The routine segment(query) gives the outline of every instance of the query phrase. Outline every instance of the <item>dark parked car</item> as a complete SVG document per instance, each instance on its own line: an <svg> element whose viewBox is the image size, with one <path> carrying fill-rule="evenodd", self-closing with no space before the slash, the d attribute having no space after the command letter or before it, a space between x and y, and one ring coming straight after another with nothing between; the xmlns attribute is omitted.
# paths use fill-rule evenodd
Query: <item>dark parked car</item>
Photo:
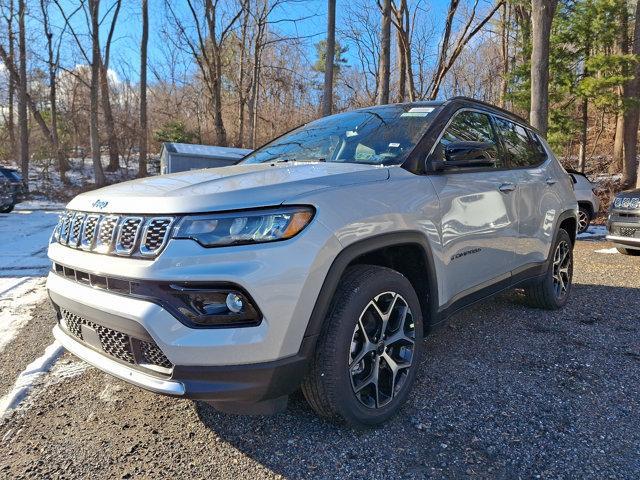
<svg viewBox="0 0 640 480"><path fill-rule="evenodd" d="M6 167L0 167L0 180L3 200L0 201L0 213L7 213L13 210L13 207L24 198L25 192L21 174L17 170ZM7 194L11 201L6 200Z"/></svg>
<svg viewBox="0 0 640 480"><path fill-rule="evenodd" d="M608 227L608 234L606 238L614 244L619 252L623 254L636 256L640 255L640 189L622 192L617 194L609 212L607 227Z"/></svg>
<svg viewBox="0 0 640 480"><path fill-rule="evenodd" d="M15 205L13 193L13 189L10 183L4 176L0 176L0 213L8 213L13 210L14 205Z"/></svg>

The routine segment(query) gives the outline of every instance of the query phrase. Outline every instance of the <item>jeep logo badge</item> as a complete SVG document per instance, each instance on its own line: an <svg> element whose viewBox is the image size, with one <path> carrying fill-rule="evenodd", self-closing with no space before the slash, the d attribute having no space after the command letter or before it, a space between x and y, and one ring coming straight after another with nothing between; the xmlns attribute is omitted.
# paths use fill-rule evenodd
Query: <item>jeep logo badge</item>
<svg viewBox="0 0 640 480"><path fill-rule="evenodd" d="M108 201L103 201L99 199L92 203L92 207L99 209L104 209L108 205Z"/></svg>

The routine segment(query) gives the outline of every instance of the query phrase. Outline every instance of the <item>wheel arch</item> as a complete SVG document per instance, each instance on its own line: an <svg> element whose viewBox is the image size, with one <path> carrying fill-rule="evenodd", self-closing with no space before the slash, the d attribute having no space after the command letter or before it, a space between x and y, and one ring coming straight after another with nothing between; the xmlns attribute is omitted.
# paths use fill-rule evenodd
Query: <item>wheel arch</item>
<svg viewBox="0 0 640 480"><path fill-rule="evenodd" d="M576 210L567 210L560 214L558 221L554 239L560 229L563 229L567 231L572 241L572 244L575 245L577 235L578 225L578 219Z"/></svg>
<svg viewBox="0 0 640 480"><path fill-rule="evenodd" d="M593 219L595 211L593 205L590 201L586 200L582 200L578 201L578 206L581 207L585 208L588 212L591 218Z"/></svg>
<svg viewBox="0 0 640 480"><path fill-rule="evenodd" d="M325 319L331 307L331 303L341 278L348 267L358 264L367 264L390 267L406 276L412 284L420 301L426 334L431 324L437 319L438 291L437 280L432 250L426 238L422 233L413 231L404 231L377 235L354 243L343 249L334 260L326 276L317 298L305 332L305 337L316 336L320 333ZM399 255L402 253L410 256Z"/></svg>

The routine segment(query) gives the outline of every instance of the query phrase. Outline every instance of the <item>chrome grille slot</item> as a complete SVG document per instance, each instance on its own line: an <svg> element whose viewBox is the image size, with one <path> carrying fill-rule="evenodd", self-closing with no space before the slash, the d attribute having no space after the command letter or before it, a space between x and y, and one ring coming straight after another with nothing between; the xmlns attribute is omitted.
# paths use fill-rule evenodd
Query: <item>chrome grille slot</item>
<svg viewBox="0 0 640 480"><path fill-rule="evenodd" d="M168 238L173 218L169 217L157 217L155 218L151 218L146 222L143 233L140 249L141 254L147 256L152 256L157 254L164 246Z"/></svg>
<svg viewBox="0 0 640 480"><path fill-rule="evenodd" d="M71 211L67 211L60 217L59 226L59 243L66 245L68 240L71 225L75 212Z"/></svg>
<svg viewBox="0 0 640 480"><path fill-rule="evenodd" d="M176 217L166 216L129 216L67 210L60 216L53 233L53 241L66 246L96 253L149 258L157 256L167 244Z"/></svg>
<svg viewBox="0 0 640 480"><path fill-rule="evenodd" d="M111 251L116 231L116 229L119 217L114 215L110 215L102 218L99 225L95 246L95 250L100 253L108 253Z"/></svg>
<svg viewBox="0 0 640 480"><path fill-rule="evenodd" d="M94 214L88 214L85 219L82 233L80 241L80 247L85 250L92 250L94 243L96 230L100 220L100 215Z"/></svg>
<svg viewBox="0 0 640 480"><path fill-rule="evenodd" d="M120 255L130 255L136 246L143 220L141 217L125 217L120 224L115 247L115 252Z"/></svg>

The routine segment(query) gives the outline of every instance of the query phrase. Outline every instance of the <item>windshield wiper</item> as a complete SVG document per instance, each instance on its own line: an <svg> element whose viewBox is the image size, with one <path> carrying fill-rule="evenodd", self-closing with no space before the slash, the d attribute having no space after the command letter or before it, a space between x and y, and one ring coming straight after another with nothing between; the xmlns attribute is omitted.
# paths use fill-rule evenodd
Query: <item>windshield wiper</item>
<svg viewBox="0 0 640 480"><path fill-rule="evenodd" d="M316 158L300 159L296 159L287 158L283 159L280 159L272 160L264 163L287 163L292 162L307 163L326 162L326 158Z"/></svg>

